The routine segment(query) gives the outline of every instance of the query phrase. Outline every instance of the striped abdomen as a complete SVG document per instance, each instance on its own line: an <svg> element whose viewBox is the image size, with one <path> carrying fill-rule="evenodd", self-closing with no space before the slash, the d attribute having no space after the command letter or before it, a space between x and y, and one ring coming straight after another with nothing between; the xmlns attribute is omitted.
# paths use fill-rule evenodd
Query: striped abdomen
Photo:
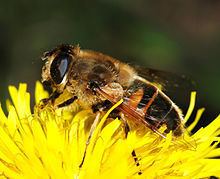
<svg viewBox="0 0 220 179"><path fill-rule="evenodd" d="M140 118L144 121L141 121L145 123L153 130L157 130L158 129L164 124L166 125L167 129L165 132L167 133L172 130L174 135L178 136L182 134L181 122L182 124L182 115L178 107L160 90L157 87L150 83L143 81L137 80L136 79L132 85L131 85L127 91L127 94L122 105L122 110L126 110L126 106L130 108L132 112L128 115L132 115L134 119L135 118ZM129 111L127 110L126 114Z"/></svg>

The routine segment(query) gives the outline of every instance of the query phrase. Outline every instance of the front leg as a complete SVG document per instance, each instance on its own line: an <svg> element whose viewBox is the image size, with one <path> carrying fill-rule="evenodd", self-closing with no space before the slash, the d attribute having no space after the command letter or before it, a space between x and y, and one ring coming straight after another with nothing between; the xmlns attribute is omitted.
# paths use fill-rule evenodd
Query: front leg
<svg viewBox="0 0 220 179"><path fill-rule="evenodd" d="M56 91L55 91L47 98L42 99L39 104L39 107L42 109L47 105L50 103L53 105L55 101L55 100L62 94Z"/></svg>
<svg viewBox="0 0 220 179"><path fill-rule="evenodd" d="M73 103L77 98L78 100L77 96L74 96L69 99L58 105L58 108L64 107L69 105Z"/></svg>
<svg viewBox="0 0 220 179"><path fill-rule="evenodd" d="M54 105L55 101L62 93L60 93L56 91L54 91L49 97L49 98L42 99L40 104L41 108L45 107L47 104L52 103L50 104ZM62 104L57 105L58 108L64 107L69 105L73 103L77 98L77 96L74 96L70 98L61 103Z"/></svg>

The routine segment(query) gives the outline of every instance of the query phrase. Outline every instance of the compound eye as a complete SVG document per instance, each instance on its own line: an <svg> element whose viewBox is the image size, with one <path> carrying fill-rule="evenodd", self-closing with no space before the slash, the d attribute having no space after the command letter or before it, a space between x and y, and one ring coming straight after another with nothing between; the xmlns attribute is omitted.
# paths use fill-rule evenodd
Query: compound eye
<svg viewBox="0 0 220 179"><path fill-rule="evenodd" d="M60 84L62 81L68 70L68 68L70 60L68 55L66 54L62 54L58 56L57 56L53 61L50 68L50 74L52 79L56 84Z"/></svg>

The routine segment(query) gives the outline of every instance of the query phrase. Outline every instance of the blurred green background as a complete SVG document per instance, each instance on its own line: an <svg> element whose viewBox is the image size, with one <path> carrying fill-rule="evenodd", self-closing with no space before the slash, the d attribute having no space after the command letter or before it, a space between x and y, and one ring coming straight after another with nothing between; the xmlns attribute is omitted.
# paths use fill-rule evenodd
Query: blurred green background
<svg viewBox="0 0 220 179"><path fill-rule="evenodd" d="M7 86L10 84L18 85L19 82L27 82L31 92L34 89L35 81L40 79L42 63L40 57L43 52L52 48L61 43L78 44L83 48L96 50L124 60L131 63L140 64L147 67L188 75L197 83L198 99L197 107L206 107L206 114L209 118L213 118L220 112L219 108L220 96L220 68L220 1L216 0L148 0L139 0L135 1L127 0L99 0L95 1L87 0L77 1L71 0L61 1L57 0L49 1L37 0L39 1L22 0L18 1L8 0L0 3L0 73L1 77L0 88L0 100L3 101L8 97Z"/></svg>

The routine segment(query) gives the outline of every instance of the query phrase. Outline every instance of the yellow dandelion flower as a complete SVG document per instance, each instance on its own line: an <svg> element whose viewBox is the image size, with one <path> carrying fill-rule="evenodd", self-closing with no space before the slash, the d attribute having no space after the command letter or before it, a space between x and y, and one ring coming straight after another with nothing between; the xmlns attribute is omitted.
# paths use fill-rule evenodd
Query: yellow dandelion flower
<svg viewBox="0 0 220 179"><path fill-rule="evenodd" d="M151 131L146 131L144 135L139 135L135 129L130 132L125 139L121 121L116 119L106 123L109 113L123 101L120 101L109 110L100 120L96 127L86 150L86 144L91 124L95 117L92 111L78 108L73 108L54 109L48 106L42 109L35 108L34 113L31 112L30 103L30 96L27 90L27 84L20 84L18 89L12 86L9 87L12 102L7 101L7 116L0 107L0 174L2 178L78 178L184 178L203 178L211 176L215 176L220 177L220 160L216 158L220 156L220 150L217 146L220 140L219 136L220 132L219 128L220 120L220 115L210 124L206 127L199 130L190 137L187 131L182 138L173 139L171 133L164 139L155 134ZM36 85L35 99L36 103L48 96L38 81ZM196 120L190 125L186 131L192 130L205 109L202 109L197 112ZM192 97L189 109L185 119L187 121L192 111L195 100L195 92ZM138 165L134 160L131 154L134 149L138 159ZM85 159L81 167L82 159L85 153Z"/></svg>

